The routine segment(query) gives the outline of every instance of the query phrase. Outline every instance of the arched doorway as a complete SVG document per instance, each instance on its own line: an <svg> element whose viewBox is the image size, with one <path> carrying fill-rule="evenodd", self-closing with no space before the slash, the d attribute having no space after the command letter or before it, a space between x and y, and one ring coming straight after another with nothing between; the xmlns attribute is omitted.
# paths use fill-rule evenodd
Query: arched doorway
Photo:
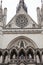
<svg viewBox="0 0 43 65"><path fill-rule="evenodd" d="M35 49L38 48L34 41L31 39L24 36L19 36L21 37L18 37L14 39L8 44L7 49L10 49L11 50L10 57L11 60L15 60L17 59L15 58L20 59L22 60L26 58L26 54L25 56L26 52L27 54L28 59L32 59L32 62L34 60L34 56L33 51L31 48L29 49L26 47L31 47ZM27 48L27 50L29 51L25 52ZM18 51L15 50L17 49ZM18 55L17 53L18 52Z"/></svg>
<svg viewBox="0 0 43 65"><path fill-rule="evenodd" d="M21 36L17 37L10 42L7 47L7 49L13 48L15 46L19 47L18 46L20 47L21 40L24 44L22 45L26 46L30 46L34 48L38 48L38 47L35 42L31 39L24 36Z"/></svg>

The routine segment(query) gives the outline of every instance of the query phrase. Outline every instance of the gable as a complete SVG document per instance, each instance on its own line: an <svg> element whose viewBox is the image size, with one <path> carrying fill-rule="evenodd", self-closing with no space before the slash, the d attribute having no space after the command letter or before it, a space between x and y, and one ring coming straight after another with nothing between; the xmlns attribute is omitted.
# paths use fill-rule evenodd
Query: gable
<svg viewBox="0 0 43 65"><path fill-rule="evenodd" d="M27 18L28 22L27 26L23 27L26 28L38 28L37 22L36 24L33 19L27 14L22 14L23 15ZM16 18L20 15L21 15L20 13L19 15L15 15L6 26L6 28L20 28L20 27L16 25ZM19 21L18 22L19 24Z"/></svg>
<svg viewBox="0 0 43 65"><path fill-rule="evenodd" d="M30 16L29 14L28 16L28 14L24 9L22 6L18 12L16 12L16 14L10 21L6 26L6 28L38 28L37 22L36 24L35 22Z"/></svg>

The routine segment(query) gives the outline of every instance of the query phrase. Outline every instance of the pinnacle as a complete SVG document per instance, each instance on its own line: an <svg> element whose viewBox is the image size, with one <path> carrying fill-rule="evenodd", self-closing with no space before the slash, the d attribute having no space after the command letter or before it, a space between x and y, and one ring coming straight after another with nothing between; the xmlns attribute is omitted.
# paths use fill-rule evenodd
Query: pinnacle
<svg viewBox="0 0 43 65"><path fill-rule="evenodd" d="M25 0L20 0L20 3L23 3L24 1Z"/></svg>
<svg viewBox="0 0 43 65"><path fill-rule="evenodd" d="M27 8L25 4L24 0L20 0L19 3L19 5L17 9L17 13L19 11L21 7L27 12Z"/></svg>
<svg viewBox="0 0 43 65"><path fill-rule="evenodd" d="M41 0L42 5L43 4L43 0Z"/></svg>
<svg viewBox="0 0 43 65"><path fill-rule="evenodd" d="M1 0L1 4L2 2L2 0Z"/></svg>

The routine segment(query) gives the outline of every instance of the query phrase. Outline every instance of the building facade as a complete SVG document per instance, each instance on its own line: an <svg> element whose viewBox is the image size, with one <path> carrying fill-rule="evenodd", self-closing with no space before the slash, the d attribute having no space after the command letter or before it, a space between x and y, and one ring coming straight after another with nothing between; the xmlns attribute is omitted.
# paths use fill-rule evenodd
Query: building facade
<svg viewBox="0 0 43 65"><path fill-rule="evenodd" d="M20 0L19 3L19 4L16 10L16 15L14 15L14 16L6 26L7 12L7 8L4 8L4 11L2 8L2 2L1 0L0 9L0 65L39 65L37 64L42 65L43 65L43 0L40 2L42 3L41 6L42 4L41 9L38 7L37 8L37 18L38 22L37 20L38 24L31 18L27 11L27 8L25 3L24 0Z"/></svg>

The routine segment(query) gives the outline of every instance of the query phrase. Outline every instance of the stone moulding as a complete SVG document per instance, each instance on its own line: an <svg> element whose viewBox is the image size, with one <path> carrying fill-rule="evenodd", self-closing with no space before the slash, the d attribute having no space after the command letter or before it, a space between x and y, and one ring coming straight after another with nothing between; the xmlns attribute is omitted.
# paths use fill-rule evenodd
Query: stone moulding
<svg viewBox="0 0 43 65"><path fill-rule="evenodd" d="M43 29L32 29L26 28L22 29L18 28L7 28L2 30L3 32L3 34L37 34L42 33Z"/></svg>

